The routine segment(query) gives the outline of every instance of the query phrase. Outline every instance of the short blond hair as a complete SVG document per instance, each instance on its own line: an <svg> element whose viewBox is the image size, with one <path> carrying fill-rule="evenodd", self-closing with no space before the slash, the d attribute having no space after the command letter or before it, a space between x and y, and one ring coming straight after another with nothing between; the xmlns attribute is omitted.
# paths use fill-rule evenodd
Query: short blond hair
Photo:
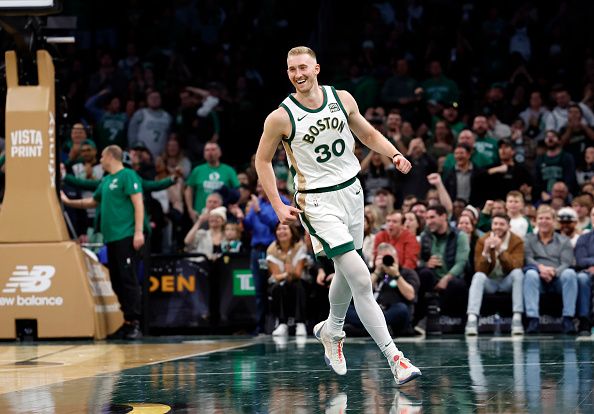
<svg viewBox="0 0 594 414"><path fill-rule="evenodd" d="M305 54L310 55L313 59L317 60L315 52L310 48L305 46L298 46L293 48L288 51L287 58L298 55Z"/></svg>
<svg viewBox="0 0 594 414"><path fill-rule="evenodd" d="M537 217L543 214L548 214L554 219L552 220L556 220L556 213L554 209L550 206L545 204L539 206L536 212Z"/></svg>
<svg viewBox="0 0 594 414"><path fill-rule="evenodd" d="M512 198L518 198L524 205L525 201L524 196L521 192L516 190L511 190L513 191L508 192L506 196L506 200L511 197Z"/></svg>

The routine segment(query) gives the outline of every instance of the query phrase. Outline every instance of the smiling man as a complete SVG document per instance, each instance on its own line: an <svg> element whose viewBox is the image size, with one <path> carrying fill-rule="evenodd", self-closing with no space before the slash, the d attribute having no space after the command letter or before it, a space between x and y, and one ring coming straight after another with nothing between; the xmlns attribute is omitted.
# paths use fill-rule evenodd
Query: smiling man
<svg viewBox="0 0 594 414"><path fill-rule="evenodd" d="M356 177L360 170L360 164L354 153L355 141L351 130L372 150L390 158L397 169L406 175L411 167L410 162L361 115L353 97L347 91L336 91L332 86L320 86L317 79L320 69L314 51L306 47L297 47L290 50L287 57L288 77L295 89L267 119L256 156L256 168L263 187L280 221L286 225L296 221L298 216L311 235L315 255L325 255L333 260L336 271L329 290L330 310L329 318L314 326L314 333L324 346L326 362L338 375L345 375L347 370L342 348L345 335L343 331L344 320L350 302L353 297L356 310L363 324L388 360L397 384L401 385L419 376L420 372L396 347L388 331L384 316L373 296L369 271L363 259L357 252L363 247L364 195L360 184ZM279 195L271 161L280 142L285 148L294 180L296 207L284 205Z"/></svg>

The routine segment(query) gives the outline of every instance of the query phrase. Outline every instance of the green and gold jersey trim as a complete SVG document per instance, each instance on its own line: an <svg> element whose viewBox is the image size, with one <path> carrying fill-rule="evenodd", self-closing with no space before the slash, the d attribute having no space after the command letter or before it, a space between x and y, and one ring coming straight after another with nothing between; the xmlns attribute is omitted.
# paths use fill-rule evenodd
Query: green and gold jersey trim
<svg viewBox="0 0 594 414"><path fill-rule="evenodd" d="M289 137L283 137L283 141L285 141L289 143L294 139L296 131L296 124L293 115L288 107L283 103L282 102L279 106L285 109L289 116L291 124L291 132Z"/></svg>
<svg viewBox="0 0 594 414"><path fill-rule="evenodd" d="M331 186L318 188L314 189L301 190L297 190L297 192L306 194L309 193L322 193L326 192L337 191L347 187L351 185L357 180L356 176L342 183Z"/></svg>
<svg viewBox="0 0 594 414"><path fill-rule="evenodd" d="M323 101L320 107L316 109L311 109L304 106L291 94L289 95L289 99L296 105L301 109L307 112L312 113L316 113L321 111L326 107L328 99L327 96L326 88L322 86L320 86L322 90L323 94Z"/></svg>
<svg viewBox="0 0 594 414"><path fill-rule="evenodd" d="M333 86L331 86L331 89L334 96L338 104L341 109L347 120L348 122L348 115L337 93L337 92Z"/></svg>
<svg viewBox="0 0 594 414"><path fill-rule="evenodd" d="M291 141L287 140L283 140L282 144L286 152L288 158L290 162L290 171L293 176L297 176L297 188L306 188L306 180L304 174L301 172L297 163L291 147Z"/></svg>
<svg viewBox="0 0 594 414"><path fill-rule="evenodd" d="M297 200L299 193L295 198L295 204L298 209L302 210L302 213L300 215L309 232L311 236L315 237L322 245L324 252L327 257L331 259L336 256L341 255L355 249L354 242L350 241L335 247L331 248L329 244L322 238L318 235L313 227L307 218L305 209L301 207L299 202ZM305 205L305 200L303 195L302 198L302 204ZM316 253L316 257L318 257L320 253Z"/></svg>

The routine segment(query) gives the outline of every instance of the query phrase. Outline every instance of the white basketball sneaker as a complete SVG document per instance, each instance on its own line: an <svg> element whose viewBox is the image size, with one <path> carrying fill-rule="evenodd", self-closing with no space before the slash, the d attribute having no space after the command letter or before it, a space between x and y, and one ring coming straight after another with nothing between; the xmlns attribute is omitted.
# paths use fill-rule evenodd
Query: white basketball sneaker
<svg viewBox="0 0 594 414"><path fill-rule="evenodd" d="M304 323L297 323L296 326L296 330L295 335L298 336L307 336L307 332L306 327Z"/></svg>
<svg viewBox="0 0 594 414"><path fill-rule="evenodd" d="M411 363L409 359L405 357L401 351L398 352L389 363L396 382L398 386L404 385L408 382L413 380L418 377L422 375L420 370Z"/></svg>
<svg viewBox="0 0 594 414"><path fill-rule="evenodd" d="M326 363L337 375L344 375L347 373L346 360L343 351L343 343L346 336L344 332L336 336L330 336L324 328L327 321L323 321L314 326L313 332L316 338L323 344L325 352L324 357Z"/></svg>
<svg viewBox="0 0 594 414"><path fill-rule="evenodd" d="M288 336L288 328L287 324L282 323L277 326L277 328L272 332L272 336Z"/></svg>

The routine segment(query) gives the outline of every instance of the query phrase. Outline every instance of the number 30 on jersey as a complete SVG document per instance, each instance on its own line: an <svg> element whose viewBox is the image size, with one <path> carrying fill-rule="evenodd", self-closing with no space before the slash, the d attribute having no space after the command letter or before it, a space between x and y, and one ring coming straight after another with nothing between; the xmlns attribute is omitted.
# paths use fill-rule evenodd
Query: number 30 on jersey
<svg viewBox="0 0 594 414"><path fill-rule="evenodd" d="M315 160L320 163L324 163L330 160L333 153L335 157L340 157L344 153L346 146L344 140L339 138L332 143L331 147L325 144L320 145L314 148L315 153L320 154Z"/></svg>

